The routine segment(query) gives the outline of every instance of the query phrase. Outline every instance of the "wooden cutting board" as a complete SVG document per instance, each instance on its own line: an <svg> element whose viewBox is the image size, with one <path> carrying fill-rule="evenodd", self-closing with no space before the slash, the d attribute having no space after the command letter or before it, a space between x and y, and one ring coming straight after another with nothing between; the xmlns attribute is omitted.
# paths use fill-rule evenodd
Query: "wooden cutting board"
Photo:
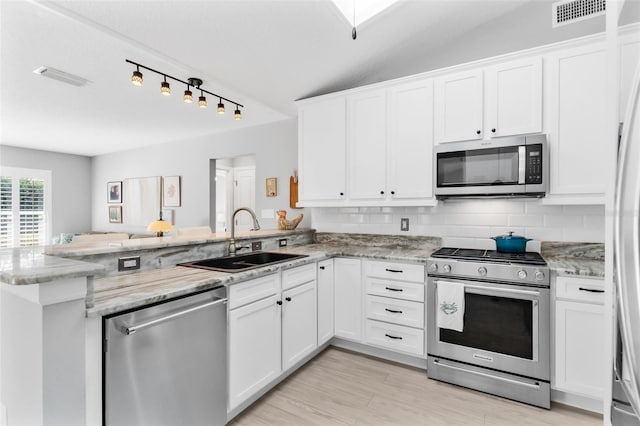
<svg viewBox="0 0 640 426"><path fill-rule="evenodd" d="M290 178L290 192L289 190L290 195L289 206L293 209L301 209L301 207L297 207L298 199L298 182L295 182L295 179L292 175Z"/></svg>

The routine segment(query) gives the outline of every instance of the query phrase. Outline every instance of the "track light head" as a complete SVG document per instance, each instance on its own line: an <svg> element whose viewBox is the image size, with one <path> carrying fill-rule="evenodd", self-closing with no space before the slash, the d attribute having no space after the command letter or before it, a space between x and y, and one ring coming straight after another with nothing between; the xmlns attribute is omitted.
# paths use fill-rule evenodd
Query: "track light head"
<svg viewBox="0 0 640 426"><path fill-rule="evenodd" d="M185 103L192 103L193 99L193 95L191 91L190 92L189 87L187 87L187 91L186 89L184 93L183 99Z"/></svg>
<svg viewBox="0 0 640 426"><path fill-rule="evenodd" d="M139 70L139 66L135 72L134 70L131 78L131 82L134 86L138 86L139 87L143 85L143 75Z"/></svg>
<svg viewBox="0 0 640 426"><path fill-rule="evenodd" d="M201 91L201 96L199 96L198 104L200 108L207 108L207 101L205 95L204 97Z"/></svg>
<svg viewBox="0 0 640 426"><path fill-rule="evenodd" d="M165 81L161 83L161 94L165 96L169 96L171 93L170 84L166 81L166 77L165 76Z"/></svg>
<svg viewBox="0 0 640 426"><path fill-rule="evenodd" d="M234 116L235 120L240 120L242 119L241 112L239 109L239 108L236 104L236 108L234 112Z"/></svg>
<svg viewBox="0 0 640 426"><path fill-rule="evenodd" d="M223 115L225 112L225 107L220 98L217 107L217 113L221 115Z"/></svg>

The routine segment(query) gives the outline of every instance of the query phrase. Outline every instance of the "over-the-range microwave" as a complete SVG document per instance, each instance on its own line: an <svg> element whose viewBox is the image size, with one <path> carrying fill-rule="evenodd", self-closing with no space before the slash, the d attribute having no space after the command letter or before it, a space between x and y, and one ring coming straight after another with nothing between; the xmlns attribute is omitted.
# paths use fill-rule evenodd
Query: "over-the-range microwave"
<svg viewBox="0 0 640 426"><path fill-rule="evenodd" d="M545 195L548 185L549 167L546 134L531 135L478 141L448 143L437 146L435 152L436 188L435 193L438 198L461 197L471 198L494 197L498 198L509 197L541 197Z"/></svg>

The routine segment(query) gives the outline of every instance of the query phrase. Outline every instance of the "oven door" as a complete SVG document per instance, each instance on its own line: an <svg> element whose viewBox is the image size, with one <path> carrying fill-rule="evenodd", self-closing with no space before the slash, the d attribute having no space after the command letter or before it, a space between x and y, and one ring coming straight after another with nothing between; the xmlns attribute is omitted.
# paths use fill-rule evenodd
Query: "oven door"
<svg viewBox="0 0 640 426"><path fill-rule="evenodd" d="M465 286L465 302L464 327L462 332L437 327L436 322L438 281L442 278L428 277L427 304L427 347L429 355L446 358L460 362L512 373L541 380L549 380L550 335L549 288L543 288L474 281L447 279L445 281L461 283Z"/></svg>

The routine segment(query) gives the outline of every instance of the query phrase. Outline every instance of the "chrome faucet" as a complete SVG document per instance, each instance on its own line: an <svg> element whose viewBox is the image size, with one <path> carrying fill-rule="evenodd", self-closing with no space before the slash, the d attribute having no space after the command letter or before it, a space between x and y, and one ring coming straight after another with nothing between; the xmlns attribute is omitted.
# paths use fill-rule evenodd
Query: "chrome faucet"
<svg viewBox="0 0 640 426"><path fill-rule="evenodd" d="M254 227L250 230L260 230L260 226L257 219L256 214L250 208L246 207L240 207L235 210L232 215L231 224L231 234L229 242L229 255L235 255L237 249L246 248L246 246L237 247L235 243L235 216L241 211L247 211L251 215L253 222Z"/></svg>

